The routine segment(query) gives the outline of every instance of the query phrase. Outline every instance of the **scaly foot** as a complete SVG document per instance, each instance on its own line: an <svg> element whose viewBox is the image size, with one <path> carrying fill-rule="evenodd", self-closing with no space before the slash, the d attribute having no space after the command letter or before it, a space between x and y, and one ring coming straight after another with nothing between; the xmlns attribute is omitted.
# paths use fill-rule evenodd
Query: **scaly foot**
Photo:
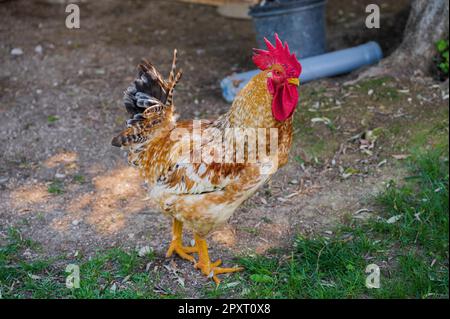
<svg viewBox="0 0 450 319"><path fill-rule="evenodd" d="M197 251L199 250L195 247L189 247L183 246L181 240L179 239L173 239L166 254L166 257L171 257L174 252L179 256L184 259L192 262L196 262L195 261L194 257L190 255L190 254L199 252Z"/></svg>
<svg viewBox="0 0 450 319"><path fill-rule="evenodd" d="M225 268L217 267L222 263L220 259L213 263L207 262L202 262L200 261L195 264L195 268L201 270L201 272L209 278L212 278L217 285L220 283L220 279L216 276L219 274L229 273L241 271L244 269L241 267Z"/></svg>
<svg viewBox="0 0 450 319"><path fill-rule="evenodd" d="M182 229L183 223L175 219L173 221L173 230L172 241L166 254L166 257L170 257L175 252L182 258L190 261L195 262L194 256L189 255L198 251L197 247L189 247L183 246L182 239Z"/></svg>
<svg viewBox="0 0 450 319"><path fill-rule="evenodd" d="M203 237L197 234L194 235L195 239L196 246L198 249L199 261L195 264L195 268L200 269L202 273L210 278L212 278L217 285L220 283L220 279L216 276L219 274L228 273L234 272L241 271L244 269L242 267L228 268L220 268L221 260L217 260L216 262L211 262L209 256L207 244Z"/></svg>

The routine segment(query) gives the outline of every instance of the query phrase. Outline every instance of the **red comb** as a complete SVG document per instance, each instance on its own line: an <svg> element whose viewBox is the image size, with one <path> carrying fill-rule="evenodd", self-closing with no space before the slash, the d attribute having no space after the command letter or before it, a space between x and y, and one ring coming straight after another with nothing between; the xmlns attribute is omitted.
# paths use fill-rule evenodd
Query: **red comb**
<svg viewBox="0 0 450 319"><path fill-rule="evenodd" d="M291 54L287 42L283 44L279 37L277 33L275 33L275 47L267 38L263 38L266 44L268 50L254 49L253 61L258 68L262 70L265 70L269 68L274 64L279 64L283 66L287 74L292 77L299 77L302 69L301 65L297 58L295 54Z"/></svg>

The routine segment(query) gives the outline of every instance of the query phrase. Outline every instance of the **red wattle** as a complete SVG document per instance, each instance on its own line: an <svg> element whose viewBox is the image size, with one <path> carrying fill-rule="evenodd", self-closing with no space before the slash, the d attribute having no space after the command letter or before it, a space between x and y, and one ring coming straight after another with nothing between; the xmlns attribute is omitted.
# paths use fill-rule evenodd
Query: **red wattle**
<svg viewBox="0 0 450 319"><path fill-rule="evenodd" d="M287 84L285 84L276 89L272 104L272 113L274 117L277 121L283 121L290 117L293 113L297 104L298 100L298 91L296 86Z"/></svg>

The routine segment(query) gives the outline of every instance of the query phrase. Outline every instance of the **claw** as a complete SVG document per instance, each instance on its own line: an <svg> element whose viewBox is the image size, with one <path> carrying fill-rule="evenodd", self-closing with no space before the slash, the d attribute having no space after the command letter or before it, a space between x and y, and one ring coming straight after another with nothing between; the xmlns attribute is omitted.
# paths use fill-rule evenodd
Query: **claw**
<svg viewBox="0 0 450 319"><path fill-rule="evenodd" d="M200 269L203 274L209 278L212 278L215 283L219 286L220 280L217 275L226 273L230 273L244 270L242 267L224 268L218 267L223 263L220 259L212 263L209 258L207 245L205 240L200 237L197 234L195 240L197 248L197 252L199 255L199 262L195 263L195 268Z"/></svg>
<svg viewBox="0 0 450 319"><path fill-rule="evenodd" d="M203 274L207 276L207 278L212 279L218 285L220 284L220 280L217 276L217 275L222 274L236 272L241 271L245 268L240 267L226 268L217 267L221 264L220 260L216 261L216 262L208 264L201 263L199 262L195 264L195 269L200 269Z"/></svg>
<svg viewBox="0 0 450 319"><path fill-rule="evenodd" d="M168 250L166 254L166 258L171 257L174 252L184 259L192 262L196 262L195 261L194 257L190 255L190 254L198 252L197 248L195 247L189 247L183 246L180 240L173 240L170 245Z"/></svg>
<svg viewBox="0 0 450 319"><path fill-rule="evenodd" d="M191 247L183 246L182 241L182 223L174 218L173 229L173 238L165 257L171 257L174 252L182 258L191 262L195 262L194 257L190 255L190 254L199 252L198 251L197 247Z"/></svg>

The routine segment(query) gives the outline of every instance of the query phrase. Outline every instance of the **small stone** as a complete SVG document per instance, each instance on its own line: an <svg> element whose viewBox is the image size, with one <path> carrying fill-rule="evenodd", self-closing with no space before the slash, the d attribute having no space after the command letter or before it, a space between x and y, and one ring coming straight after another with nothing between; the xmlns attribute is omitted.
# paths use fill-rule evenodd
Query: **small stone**
<svg viewBox="0 0 450 319"><path fill-rule="evenodd" d="M296 179L292 180L288 183L295 185L297 185L299 183L298 180L294 180Z"/></svg>
<svg viewBox="0 0 450 319"><path fill-rule="evenodd" d="M370 96L373 95L374 91L375 90L371 89L368 91L368 95Z"/></svg>
<svg viewBox="0 0 450 319"><path fill-rule="evenodd" d="M386 219L386 223L391 224L393 224L400 220L402 217L401 213L400 215L396 215L391 217L387 220Z"/></svg>
<svg viewBox="0 0 450 319"><path fill-rule="evenodd" d="M11 55L16 56L24 55L22 54L24 53L23 50L21 48L13 48L11 51Z"/></svg>
<svg viewBox="0 0 450 319"><path fill-rule="evenodd" d="M55 176L55 178L59 179L63 179L67 176L64 174L60 173L56 173Z"/></svg>
<svg viewBox="0 0 450 319"><path fill-rule="evenodd" d="M39 89L37 89L36 91L36 95L37 94L39 95L43 93L43 90Z"/></svg>
<svg viewBox="0 0 450 319"><path fill-rule="evenodd" d="M43 47L41 45L37 45L34 50L36 54L37 53L38 54L42 54L43 52Z"/></svg>
<svg viewBox="0 0 450 319"><path fill-rule="evenodd" d="M73 220L72 223L72 225L76 226L81 222L78 220Z"/></svg>
<svg viewBox="0 0 450 319"><path fill-rule="evenodd" d="M95 74L100 75L104 75L106 73L104 69L95 69Z"/></svg>
<svg viewBox="0 0 450 319"><path fill-rule="evenodd" d="M151 248L148 246L144 246L139 249L138 254L139 257L143 257L152 252Z"/></svg>
<svg viewBox="0 0 450 319"><path fill-rule="evenodd" d="M30 258L32 255L30 249L26 249L23 253L23 256L27 258Z"/></svg>

